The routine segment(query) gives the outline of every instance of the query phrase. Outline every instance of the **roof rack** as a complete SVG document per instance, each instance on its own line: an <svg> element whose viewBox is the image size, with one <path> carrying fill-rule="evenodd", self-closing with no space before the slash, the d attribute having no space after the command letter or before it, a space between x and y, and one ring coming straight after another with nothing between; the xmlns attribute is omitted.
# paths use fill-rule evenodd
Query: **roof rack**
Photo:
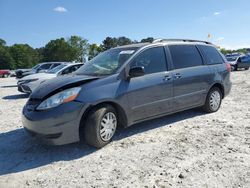
<svg viewBox="0 0 250 188"><path fill-rule="evenodd" d="M207 44L213 44L211 42L199 40L187 39L156 39L151 43L164 42L199 42Z"/></svg>

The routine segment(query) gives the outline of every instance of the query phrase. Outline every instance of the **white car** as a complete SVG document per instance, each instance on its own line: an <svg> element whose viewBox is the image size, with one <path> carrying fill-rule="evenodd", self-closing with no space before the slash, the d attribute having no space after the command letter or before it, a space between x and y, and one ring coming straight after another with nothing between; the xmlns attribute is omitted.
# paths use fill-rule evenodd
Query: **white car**
<svg viewBox="0 0 250 188"><path fill-rule="evenodd" d="M58 66L45 73L39 73L30 75L25 77L21 79L17 82L18 90L19 91L21 92L30 94L31 93L43 82L49 79L51 79L61 75L64 75L72 73L82 66L84 64L80 63L66 63Z"/></svg>

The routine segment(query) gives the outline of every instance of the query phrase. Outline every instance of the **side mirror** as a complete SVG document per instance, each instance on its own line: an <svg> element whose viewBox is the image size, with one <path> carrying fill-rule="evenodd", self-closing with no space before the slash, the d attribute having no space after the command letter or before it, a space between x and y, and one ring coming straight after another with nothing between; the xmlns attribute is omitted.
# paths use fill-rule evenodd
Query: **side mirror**
<svg viewBox="0 0 250 188"><path fill-rule="evenodd" d="M145 71L143 66L138 66L134 67L131 67L129 71L129 78L138 77L145 75Z"/></svg>

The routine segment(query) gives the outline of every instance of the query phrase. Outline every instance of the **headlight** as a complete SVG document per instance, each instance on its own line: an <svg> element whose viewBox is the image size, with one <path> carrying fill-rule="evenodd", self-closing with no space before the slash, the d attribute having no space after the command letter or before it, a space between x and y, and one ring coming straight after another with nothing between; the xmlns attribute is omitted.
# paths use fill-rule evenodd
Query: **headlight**
<svg viewBox="0 0 250 188"><path fill-rule="evenodd" d="M79 93L81 89L81 87L74 87L76 88L71 88L60 92L50 97L42 102L37 108L37 110L44 110L52 108L60 105L61 104L66 103L72 101L76 98Z"/></svg>

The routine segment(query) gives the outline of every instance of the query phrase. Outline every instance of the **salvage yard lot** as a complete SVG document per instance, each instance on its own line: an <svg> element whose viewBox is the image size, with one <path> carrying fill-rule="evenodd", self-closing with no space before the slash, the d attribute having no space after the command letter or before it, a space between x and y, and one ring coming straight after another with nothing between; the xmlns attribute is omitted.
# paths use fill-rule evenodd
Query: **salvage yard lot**
<svg viewBox="0 0 250 188"><path fill-rule="evenodd" d="M27 95L22 94L17 91L15 78L0 79L0 187L81 187L200 187L250 187L250 71L238 71L231 74L233 85L230 95L224 100L221 109L215 114L205 114L198 109L190 110L143 123L118 132L115 137L113 142L99 150L88 146L83 143L79 143L62 146L43 146L27 135L22 128L21 117L21 110L27 99Z"/></svg>

